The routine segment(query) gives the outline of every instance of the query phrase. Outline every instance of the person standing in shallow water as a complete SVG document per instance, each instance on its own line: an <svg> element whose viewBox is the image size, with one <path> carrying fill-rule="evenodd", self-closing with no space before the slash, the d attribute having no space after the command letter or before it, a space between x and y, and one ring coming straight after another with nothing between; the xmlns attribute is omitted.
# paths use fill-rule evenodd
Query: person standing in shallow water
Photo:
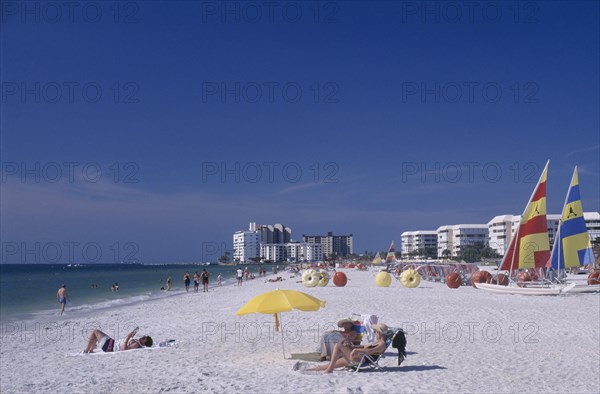
<svg viewBox="0 0 600 394"><path fill-rule="evenodd" d="M63 315L65 309L67 298L67 294L66 285L64 284L58 289L57 294L57 300L60 304L61 306L61 313L59 314Z"/></svg>
<svg viewBox="0 0 600 394"><path fill-rule="evenodd" d="M166 291L170 291L171 287L171 278L169 275L166 282Z"/></svg>
<svg viewBox="0 0 600 394"><path fill-rule="evenodd" d="M186 291L187 293L189 290L190 283L191 281L189 272L186 272L184 276L184 283Z"/></svg>
<svg viewBox="0 0 600 394"><path fill-rule="evenodd" d="M208 292L209 274L205 268L201 274L203 286L203 292Z"/></svg>
<svg viewBox="0 0 600 394"><path fill-rule="evenodd" d="M194 293L197 293L199 289L200 276L197 271L196 271L194 275L193 274L194 286Z"/></svg>

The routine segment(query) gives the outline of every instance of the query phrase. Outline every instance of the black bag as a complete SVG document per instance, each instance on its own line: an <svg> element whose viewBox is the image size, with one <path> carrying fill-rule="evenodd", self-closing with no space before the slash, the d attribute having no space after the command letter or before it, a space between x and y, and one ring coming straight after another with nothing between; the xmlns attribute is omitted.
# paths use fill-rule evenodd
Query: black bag
<svg viewBox="0 0 600 394"><path fill-rule="evenodd" d="M401 364L404 360L406 356L406 346L407 342L405 332L401 329L399 329L397 333L395 335L392 341L392 347L398 350L398 365L402 365Z"/></svg>

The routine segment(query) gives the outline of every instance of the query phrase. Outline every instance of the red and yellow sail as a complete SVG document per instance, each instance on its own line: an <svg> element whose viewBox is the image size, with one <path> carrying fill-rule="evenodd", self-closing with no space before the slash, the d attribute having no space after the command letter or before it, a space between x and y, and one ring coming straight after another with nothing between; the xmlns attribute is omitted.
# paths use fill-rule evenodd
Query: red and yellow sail
<svg viewBox="0 0 600 394"><path fill-rule="evenodd" d="M388 263L392 262L396 260L395 252L394 241L392 241L388 252L386 256L386 263Z"/></svg>
<svg viewBox="0 0 600 394"><path fill-rule="evenodd" d="M549 161L545 167L530 199L521 217L520 223L500 266L500 270L509 270L524 269L538 267L544 267L550 257L550 248L547 223L546 210L546 180Z"/></svg>

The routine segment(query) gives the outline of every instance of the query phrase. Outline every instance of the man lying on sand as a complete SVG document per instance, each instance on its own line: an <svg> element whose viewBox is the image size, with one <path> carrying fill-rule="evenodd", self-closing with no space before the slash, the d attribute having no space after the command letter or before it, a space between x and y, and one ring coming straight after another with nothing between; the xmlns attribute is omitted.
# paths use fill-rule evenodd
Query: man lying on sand
<svg viewBox="0 0 600 394"><path fill-rule="evenodd" d="M84 349L84 353L92 353L96 347L97 344L103 352L113 352L122 351L152 346L153 342L152 338L149 336L144 336L139 339L135 339L133 338L139 329L139 327L137 327L123 339L117 340L112 339L108 335L101 331L96 329L91 332L86 349Z"/></svg>

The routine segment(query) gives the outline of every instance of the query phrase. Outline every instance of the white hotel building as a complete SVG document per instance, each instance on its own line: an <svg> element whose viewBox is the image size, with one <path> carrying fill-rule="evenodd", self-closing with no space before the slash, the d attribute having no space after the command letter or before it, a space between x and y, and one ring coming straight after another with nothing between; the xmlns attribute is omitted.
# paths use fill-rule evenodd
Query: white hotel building
<svg viewBox="0 0 600 394"><path fill-rule="evenodd" d="M314 261L323 259L323 248L320 243L312 242L291 242L291 228L285 226L281 224L269 225L261 225L251 222L247 231L236 231L233 235L233 259L237 262L244 263L249 261L254 258L261 258L265 260L276 261ZM331 246L336 246L334 241Z"/></svg>
<svg viewBox="0 0 600 394"><path fill-rule="evenodd" d="M233 257L234 261L245 262L249 261L249 259L259 257L261 252L260 233L256 231L236 231L233 235Z"/></svg>
<svg viewBox="0 0 600 394"><path fill-rule="evenodd" d="M493 218L488 224L489 231L488 240L489 246L495 250L499 255L504 255L519 224L521 217L520 215L501 215ZM600 213L596 212L584 212L584 218L588 232L592 241L600 236ZM550 246L552 247L561 216L557 214L547 214L548 231L550 242Z"/></svg>
<svg viewBox="0 0 600 394"><path fill-rule="evenodd" d="M321 244L315 243L310 243L291 242L284 244L261 244L260 250L261 255L265 260L276 261L314 261L323 259L322 247Z"/></svg>
<svg viewBox="0 0 600 394"><path fill-rule="evenodd" d="M462 247L479 243L486 243L500 255L504 255L519 225L521 217L520 215L502 215L494 217L488 224L465 224L441 226L435 231L409 231L402 233L402 256L408 256L412 252L432 244L424 238L437 233L437 257L444 257L444 251L448 249L450 256L457 256ZM592 241L600 237L600 212L584 212L584 218L588 232ZM551 248L557 231L561 215L555 214L547 214L548 233Z"/></svg>
<svg viewBox="0 0 600 394"><path fill-rule="evenodd" d="M412 253L427 248L431 248L437 251L438 236L436 231L409 231L401 233L401 252L402 256L408 256Z"/></svg>
<svg viewBox="0 0 600 394"><path fill-rule="evenodd" d="M449 256L457 256L462 248L479 243L485 244L488 240L488 225L484 224L459 224L457 225L448 225L439 227L436 231L438 239L437 240L437 252L438 257L445 257L445 251L449 250Z"/></svg>

